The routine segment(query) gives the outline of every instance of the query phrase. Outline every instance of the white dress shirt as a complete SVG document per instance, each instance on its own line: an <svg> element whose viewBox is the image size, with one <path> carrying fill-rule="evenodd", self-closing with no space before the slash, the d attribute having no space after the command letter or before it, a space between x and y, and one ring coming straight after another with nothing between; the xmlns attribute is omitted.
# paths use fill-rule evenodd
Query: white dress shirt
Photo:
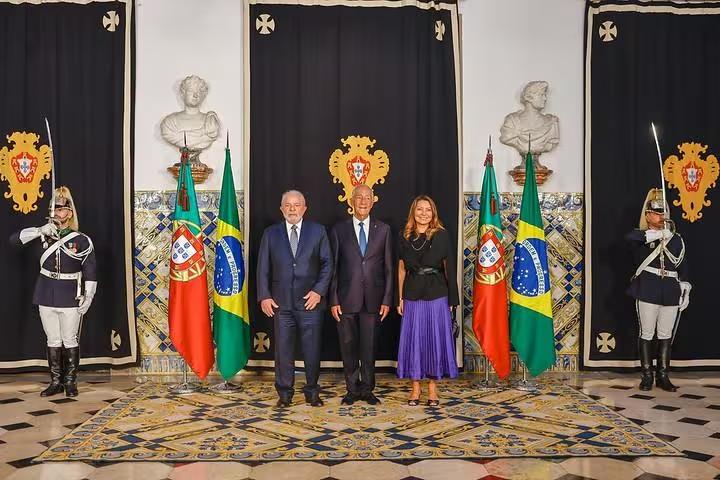
<svg viewBox="0 0 720 480"><path fill-rule="evenodd" d="M286 229L288 237L288 241L291 237L292 228L293 224L290 223L286 221L285 220L286 225ZM296 224L297 228L298 240L299 241L302 225L302 219L300 219L300 221Z"/></svg>
<svg viewBox="0 0 720 480"><path fill-rule="evenodd" d="M361 221L354 216L352 218L356 238L359 246L359 237L360 227L359 225ZM368 244L369 244L369 238L370 228L369 230L370 222L370 218L369 216L364 220L362 220L363 226Z"/></svg>

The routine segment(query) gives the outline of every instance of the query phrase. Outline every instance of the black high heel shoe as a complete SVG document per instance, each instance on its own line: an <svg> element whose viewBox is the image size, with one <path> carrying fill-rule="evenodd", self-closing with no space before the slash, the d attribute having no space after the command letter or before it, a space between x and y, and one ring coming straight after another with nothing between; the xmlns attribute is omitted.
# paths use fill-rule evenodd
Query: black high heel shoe
<svg viewBox="0 0 720 480"><path fill-rule="evenodd" d="M419 398L417 399L408 399L407 403L409 407L410 406L418 406L419 404Z"/></svg>
<svg viewBox="0 0 720 480"><path fill-rule="evenodd" d="M437 399L428 399L427 404L428 407L435 407L439 406L439 400Z"/></svg>

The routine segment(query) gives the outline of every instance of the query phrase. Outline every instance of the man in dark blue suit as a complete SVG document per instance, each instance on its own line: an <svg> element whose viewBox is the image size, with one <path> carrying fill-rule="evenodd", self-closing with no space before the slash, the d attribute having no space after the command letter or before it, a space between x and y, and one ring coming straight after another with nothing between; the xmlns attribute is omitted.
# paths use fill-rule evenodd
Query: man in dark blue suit
<svg viewBox="0 0 720 480"><path fill-rule="evenodd" d="M373 393L375 385L375 349L378 324L389 314L393 289L393 267L391 233L388 225L369 216L374 202L374 192L366 185L358 185L352 192L351 201L354 213L352 217L335 225L331 231L331 244L335 267L329 295L332 315L337 321L347 392L342 400L342 404L351 405L357 400L363 400L372 405L380 403Z"/></svg>
<svg viewBox="0 0 720 480"><path fill-rule="evenodd" d="M325 298L332 275L333 262L325 227L319 224L302 220L307 209L305 199L301 192L290 190L283 194L280 208L286 221L266 228L261 239L257 268L257 284L258 300L265 315L274 319L275 344L275 384L279 397L277 408L288 407L292 402L294 379L295 342L296 330L299 330L306 373L306 384L303 389L306 401L314 407L322 406L318 385L322 331L323 311L326 306Z"/></svg>

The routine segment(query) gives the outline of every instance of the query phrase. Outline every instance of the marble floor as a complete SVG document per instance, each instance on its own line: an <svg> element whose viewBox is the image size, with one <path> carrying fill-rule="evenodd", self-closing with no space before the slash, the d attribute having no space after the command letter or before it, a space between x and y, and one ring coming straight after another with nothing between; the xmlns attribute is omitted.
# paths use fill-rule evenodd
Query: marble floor
<svg viewBox="0 0 720 480"><path fill-rule="evenodd" d="M0 479L16 480L23 479L71 480L90 479L190 480L225 479L289 480L293 479L342 480L466 480L522 479L535 480L631 479L644 480L685 479L720 479L720 374L713 372L675 373L672 380L681 388L674 394L654 389L649 392L638 392L636 376L602 373L562 374L564 381L616 410L672 444L684 453L685 457L515 459L386 461L344 462L272 462L245 464L229 462L171 463L132 462L120 463L78 462L34 464L33 458L92 415L136 386L138 381L172 381L167 378L138 378L119 375L81 374L80 396L72 400L59 396L43 399L38 394L44 386L45 376L36 374L0 375ZM321 382L340 381L339 377L324 375Z"/></svg>

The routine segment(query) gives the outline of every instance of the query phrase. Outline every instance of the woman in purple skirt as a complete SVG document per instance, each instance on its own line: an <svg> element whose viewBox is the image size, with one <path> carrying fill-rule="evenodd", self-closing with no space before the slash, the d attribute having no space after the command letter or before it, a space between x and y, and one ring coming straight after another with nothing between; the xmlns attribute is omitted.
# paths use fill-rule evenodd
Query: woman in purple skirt
<svg viewBox="0 0 720 480"><path fill-rule="evenodd" d="M399 378L408 378L412 380L412 391L407 403L411 406L418 405L421 392L420 380L429 378L427 406L437 406L439 402L435 381L445 377L456 378L458 374L452 328L451 310L459 304L456 274L456 261L449 236L438 217L436 205L430 197L422 195L415 198L411 206L406 226L401 234L399 244L399 266L398 270L400 299L398 311L402 317L397 373Z"/></svg>

